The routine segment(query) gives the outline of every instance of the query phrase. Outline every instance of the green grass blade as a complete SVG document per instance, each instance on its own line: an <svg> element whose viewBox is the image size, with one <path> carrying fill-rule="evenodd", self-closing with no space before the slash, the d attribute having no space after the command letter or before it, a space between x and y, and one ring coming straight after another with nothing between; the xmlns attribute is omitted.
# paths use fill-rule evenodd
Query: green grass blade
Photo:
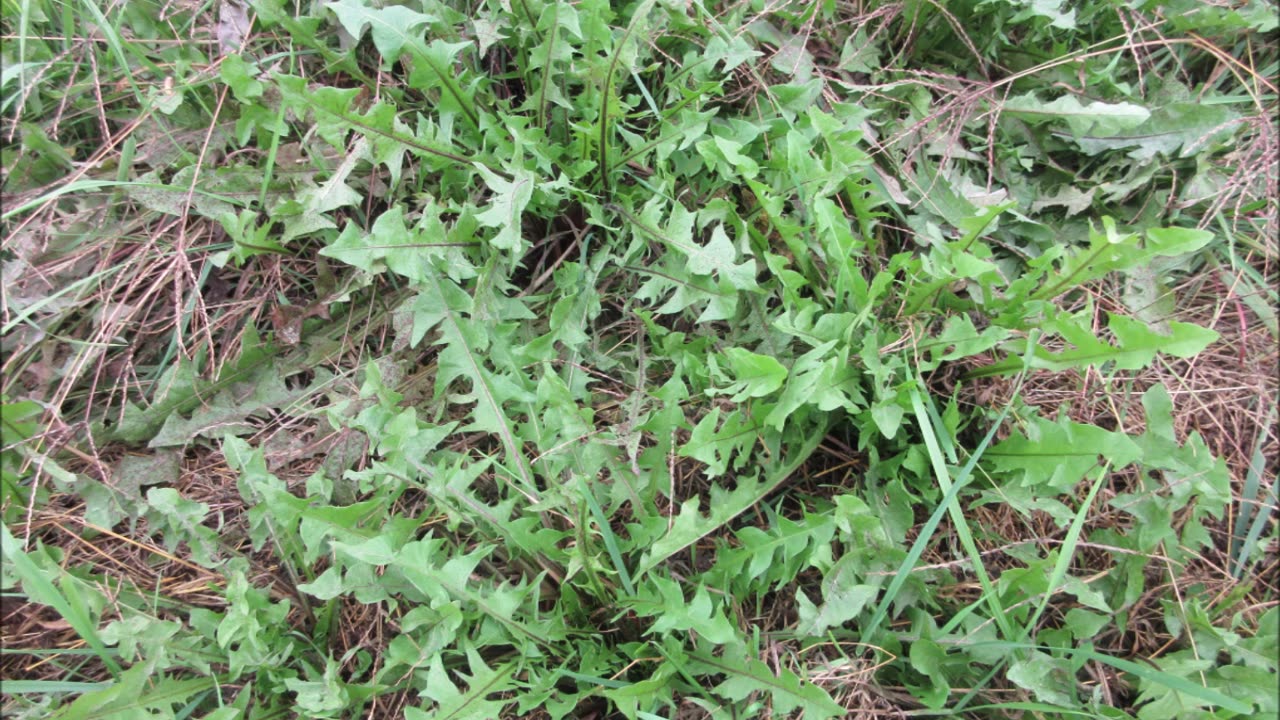
<svg viewBox="0 0 1280 720"><path fill-rule="evenodd" d="M960 490L967 484L978 461L994 438L1010 409L1010 405L1006 405L970 457L920 531L907 556L899 566L882 599L861 634L864 639L872 638L887 615L891 605L925 550L944 514L955 500ZM1013 395L1018 395L1027 374L1030 354L1035 346L1037 333L1033 330L1027 337L1027 349L1022 372L1018 375Z"/></svg>
<svg viewBox="0 0 1280 720"><path fill-rule="evenodd" d="M32 680L8 679L3 682L3 691L8 694L20 695L25 694L68 693L81 693L99 690L110 686L111 682L89 682L46 680Z"/></svg>
<svg viewBox="0 0 1280 720"><path fill-rule="evenodd" d="M1070 708L1045 703L1024 701L1025 702L1009 702L976 706L967 708L969 712L976 713L983 711L995 711L999 714L994 717L1014 717L1013 712L1026 713L1041 713L1048 717L1059 715L1092 718L1106 717L1090 711ZM921 712L918 716L926 717L933 716L953 716L955 709L945 708L937 711Z"/></svg>
<svg viewBox="0 0 1280 720"><path fill-rule="evenodd" d="M81 638L95 651L96 655L114 676L121 675L121 669L97 633L97 629L82 604L73 602L57 588L47 575L28 555L6 525L0 527L0 548L22 583L22 587L31 601L51 607L66 620Z"/></svg>
<svg viewBox="0 0 1280 720"><path fill-rule="evenodd" d="M976 545L963 510L958 503L958 495L951 493L952 483L943 453L939 445L935 429L918 391L913 388L910 392L911 401L923 436L931 465L941 487L950 499L944 504L950 514L955 531L973 566L973 570L981 585L993 618L1005 637L1014 637L1012 627L983 563L981 554Z"/></svg>
<svg viewBox="0 0 1280 720"><path fill-rule="evenodd" d="M1259 428L1241 496L1239 516L1235 528L1237 534L1248 524L1249 528L1243 539L1232 538L1232 549L1229 555L1232 559L1232 577L1239 579L1242 575L1249 559L1253 554L1260 538L1269 520L1270 512L1259 511L1250 524L1250 517L1254 510L1253 504L1256 500L1265 507L1276 502L1280 495L1280 476L1274 477L1270 491L1270 500L1265 502L1259 496L1260 482L1266 463L1264 451L1276 414L1277 406L1273 404L1265 423Z"/></svg>
<svg viewBox="0 0 1280 720"><path fill-rule="evenodd" d="M599 118L599 133L597 151L597 168L603 196L608 199L610 193L608 155L609 123L609 104L612 91L613 78L622 52L634 31L639 21L646 17L653 7L655 0L646 0L635 10L624 33L615 46L609 66L605 76Z"/></svg>
<svg viewBox="0 0 1280 720"><path fill-rule="evenodd" d="M1109 460L1102 468L1081 506L1074 517L1062 544L1046 590L1032 615L1022 630L1020 640L1033 636L1036 624L1047 607L1050 600L1065 577L1072 560L1086 520L1098 493L1108 476L1110 465Z"/></svg>
<svg viewBox="0 0 1280 720"><path fill-rule="evenodd" d="M538 127L542 128L547 137L550 138L550 130L547 126L547 91L551 82L552 64L552 58L559 33L559 20L560 2L553 6L551 28L545 41L547 47L542 68L542 78L539 87L536 115L536 120Z"/></svg>
<svg viewBox="0 0 1280 720"><path fill-rule="evenodd" d="M178 188L167 184L112 180L79 180L59 187L53 190L6 211L0 216L0 220L7 220L17 215L40 206L69 193L81 191L89 191L112 187L132 187L158 189L186 193L189 188ZM230 196L226 196L196 188L191 190L193 193L238 206L247 206L246 202Z"/></svg>
<svg viewBox="0 0 1280 720"><path fill-rule="evenodd" d="M720 505L711 507L705 522L695 522L691 528L682 528L678 521L673 530L656 541L641 562L636 574L637 579L656 567L668 558L731 521L743 512L760 502L791 476L813 453L825 438L828 425L824 425L808 434L803 442L784 459L780 459L765 471L765 479L751 486L745 478L739 479L739 487L726 495Z"/></svg>
<svg viewBox="0 0 1280 720"><path fill-rule="evenodd" d="M428 51L422 50L414 53L414 59L423 61L438 76L448 93L454 98L471 124L478 129L480 128L479 116L472 100L457 86L452 73L442 68L432 60ZM420 50L415 45L414 50Z"/></svg>
<svg viewBox="0 0 1280 720"><path fill-rule="evenodd" d="M1209 703L1238 714L1250 714L1255 710L1252 705L1230 697L1217 690L1194 683L1184 678L1154 667L1100 653L1090 648L1061 648L1044 646L1031 643L998 641L978 643L974 645L1011 650L1038 650L1051 653L1060 653L1102 663L1150 682L1161 685L1175 691L1187 694Z"/></svg>
<svg viewBox="0 0 1280 720"><path fill-rule="evenodd" d="M1099 653L1089 649L1081 648L1064 651L1069 654L1082 656L1088 659L1103 663L1156 684L1162 685L1178 692L1182 692L1236 713L1247 714L1254 712L1253 706L1230 697L1214 689L1198 685L1182 677L1145 665Z"/></svg>
<svg viewBox="0 0 1280 720"><path fill-rule="evenodd" d="M635 596L635 589L625 563L619 550L616 538L608 521L599 503L580 474L578 480L580 491L588 506L599 528L609 555L625 591L630 596Z"/></svg>
<svg viewBox="0 0 1280 720"><path fill-rule="evenodd" d="M18 71L19 75L18 80L19 85L18 96L24 98L27 93L26 84L26 74L28 57L26 47L27 37L30 26L30 8L31 0L22 0L20 11L18 29ZM15 117L21 117L24 103L15 108Z"/></svg>
<svg viewBox="0 0 1280 720"><path fill-rule="evenodd" d="M128 59L118 31L111 24L93 0L83 0L82 4L92 17L98 29L104 37L110 50L120 64L121 69L127 82L132 89L140 106L146 106L145 95L134 80Z"/></svg>
<svg viewBox="0 0 1280 720"><path fill-rule="evenodd" d="M976 599L959 610L949 619L947 623L940 628L938 635L944 637L948 635L961 625L964 620L975 611L988 603L988 596L985 592Z"/></svg>
<svg viewBox="0 0 1280 720"><path fill-rule="evenodd" d="M118 681L104 688L84 694L52 716L56 720L107 720L111 718L148 716L147 709L161 709L168 710L175 704L183 702L199 692L210 690L218 685L219 678L211 676L200 678L176 679L167 677L153 678L151 668L143 663L134 666L124 673Z"/></svg>

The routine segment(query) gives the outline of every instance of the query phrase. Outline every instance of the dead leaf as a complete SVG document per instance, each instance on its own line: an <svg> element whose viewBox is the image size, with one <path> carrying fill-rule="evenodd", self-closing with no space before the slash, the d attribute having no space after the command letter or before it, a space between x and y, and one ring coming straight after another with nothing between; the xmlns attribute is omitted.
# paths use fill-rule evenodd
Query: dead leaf
<svg viewBox="0 0 1280 720"><path fill-rule="evenodd" d="M287 346L296 346L301 339L302 324L305 316L305 308L298 306L277 305L270 313L270 320L278 341Z"/></svg>
<svg viewBox="0 0 1280 720"><path fill-rule="evenodd" d="M293 305L278 305L270 312L270 319L278 340L286 346L295 346L301 341L303 322L310 317L318 317L329 320L328 307L323 301L316 301L304 307Z"/></svg>
<svg viewBox="0 0 1280 720"><path fill-rule="evenodd" d="M143 498L142 488L148 486L171 486L180 479L182 455L181 451L164 450L144 455L131 454L123 456L111 471L112 487L130 500L139 501Z"/></svg>
<svg viewBox="0 0 1280 720"><path fill-rule="evenodd" d="M243 44L244 39L251 29L251 20L248 15L246 6L237 0L223 0L220 5L216 34L219 48L223 56L238 53Z"/></svg>

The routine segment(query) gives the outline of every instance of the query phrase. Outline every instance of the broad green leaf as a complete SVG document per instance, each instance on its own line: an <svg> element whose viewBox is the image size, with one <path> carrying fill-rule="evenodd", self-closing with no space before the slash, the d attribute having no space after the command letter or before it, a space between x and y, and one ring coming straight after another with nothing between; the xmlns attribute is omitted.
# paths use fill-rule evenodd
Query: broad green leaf
<svg viewBox="0 0 1280 720"><path fill-rule="evenodd" d="M626 684L619 688L607 688L601 691L627 719L662 717L640 711L639 707L652 707L660 703L670 704L672 692L672 677L676 671L670 664L663 664L649 677L643 680Z"/></svg>
<svg viewBox="0 0 1280 720"><path fill-rule="evenodd" d="M717 224L712 230L711 238L707 245L701 246L691 241L688 245L679 248L688 255L688 268L690 272L699 275L715 274L719 277L728 281L733 288L740 290L752 289L756 287L754 262L748 261L737 263L738 254L726 234L722 225Z"/></svg>
<svg viewBox="0 0 1280 720"><path fill-rule="evenodd" d="M1113 471L1121 470L1142 458L1142 451L1132 439L1123 433L1112 432L1096 426L1076 423L1063 419L1055 422L1042 418L1034 418L1027 423L1024 433L1018 433L989 449L985 456L997 470L1014 474L1022 485L1047 487L1059 491L1067 491L1075 487L1089 470L1099 465L1100 457L1110 463Z"/></svg>
<svg viewBox="0 0 1280 720"><path fill-rule="evenodd" d="M325 4L335 15L349 35L359 42L368 26L375 46L388 65L398 59L405 44L421 42L422 34L415 29L434 20L433 16L422 14L404 6L394 4L383 7L371 8L362 0L339 0Z"/></svg>
<svg viewBox="0 0 1280 720"><path fill-rule="evenodd" d="M1126 102L1112 104L1093 100L1084 105L1074 95L1065 95L1049 102L1042 101L1032 92L1007 99L1003 106L1003 112L1041 121L1059 119L1067 123L1076 138L1088 136L1109 137L1139 126L1151 117L1150 111L1141 106Z"/></svg>
<svg viewBox="0 0 1280 720"><path fill-rule="evenodd" d="M340 665L331 658L327 658L324 674L320 680L303 680L295 678L285 678L285 685L294 695L293 701L299 709L306 713L306 717L319 718L341 717L344 710L349 706L351 699L346 686L339 678Z"/></svg>
<svg viewBox="0 0 1280 720"><path fill-rule="evenodd" d="M1116 359L1116 368L1124 370L1138 369L1149 365L1156 351L1175 357L1186 358L1196 355L1218 339L1219 335L1215 331L1192 324L1173 321L1168 322L1169 334L1161 334L1140 320L1119 315L1112 315L1108 324L1124 354Z"/></svg>
<svg viewBox="0 0 1280 720"><path fill-rule="evenodd" d="M1055 353L1038 345L1029 361L1034 368L1058 371L1081 367L1099 367L1111 362L1117 370L1135 370L1150 366L1158 353L1184 358L1196 355L1218 339L1218 332L1189 323L1168 321L1168 335L1161 334L1142 321L1115 314L1109 314L1109 328L1115 339L1115 343L1097 338L1087 317L1072 317L1062 314L1042 325L1047 332L1055 333L1073 346ZM1021 360L1010 359L972 371L967 377L982 377L1016 370Z"/></svg>
<svg viewBox="0 0 1280 720"><path fill-rule="evenodd" d="M237 100L247 104L262 96L265 90L265 85L254 77L257 67L235 54L230 54L225 56L219 66L220 77L232 90Z"/></svg>
<svg viewBox="0 0 1280 720"><path fill-rule="evenodd" d="M348 589L342 581L342 570L336 566L331 566L318 576L312 582L299 584L297 589L326 602L341 595Z"/></svg>
<svg viewBox="0 0 1280 720"><path fill-rule="evenodd" d="M317 392L332 380L332 376L327 370L318 370L312 381L305 386L290 388L286 382L287 378L294 374L280 369L275 363L260 368L250 376L209 397L186 418L177 412L171 414L147 445L152 448L184 446L197 438L220 437L228 433L243 434L254 432L257 428L251 421L254 417L271 410L287 409Z"/></svg>
<svg viewBox="0 0 1280 720"><path fill-rule="evenodd" d="M97 626L84 603L78 602L55 586L47 570L37 565L23 549L20 542L13 536L7 524L0 525L0 549L7 564L12 563L13 572L21 580L23 592L30 601L48 606L56 611L98 655L106 667L115 675L120 675L120 667L110 656L97 632Z"/></svg>
<svg viewBox="0 0 1280 720"><path fill-rule="evenodd" d="M477 18L472 22L479 52L483 55L495 44L507 38L500 33L504 28L503 23L484 18Z"/></svg>
<svg viewBox="0 0 1280 720"><path fill-rule="evenodd" d="M367 111L362 119L364 126L369 129L363 135L369 144L368 154L371 162L385 166L390 173L392 189L399 186L406 152L413 148L401 138L412 138L414 134L412 129L402 121L395 106L386 102L379 102Z"/></svg>
<svg viewBox="0 0 1280 720"><path fill-rule="evenodd" d="M1127 309L1137 318L1161 335L1170 335L1168 321L1177 310L1175 295L1157 273L1147 266L1131 269L1125 273L1125 284L1121 300Z"/></svg>
<svg viewBox="0 0 1280 720"><path fill-rule="evenodd" d="M352 129L350 112L360 91L358 88L341 88L309 85L306 78L276 74L275 79L286 102L290 104L301 117L307 108L313 111L316 123L316 132L334 151L345 152L347 139Z"/></svg>
<svg viewBox="0 0 1280 720"><path fill-rule="evenodd" d="M682 590L676 582L656 576L650 579L649 584L656 587L660 593L656 601L644 614L657 615L657 619L649 629L649 633L663 633L671 631L694 631L700 637L713 644L720 645L735 643L740 634L724 613L724 605L714 604L705 587L698 587L691 599L686 600Z"/></svg>
<svg viewBox="0 0 1280 720"><path fill-rule="evenodd" d="M1068 218L1083 212L1091 207L1097 193L1097 187L1082 188L1074 184L1058 185L1052 193L1042 190L1031 204L1031 213L1037 213L1049 207L1064 207Z"/></svg>
<svg viewBox="0 0 1280 720"><path fill-rule="evenodd" d="M537 624L523 621L514 611L528 602L531 586L494 588L478 587L471 574L493 547L483 547L468 554L460 554L450 557L442 551L442 541L432 538L404 544L398 551L393 565L415 588L438 603L453 599L477 609L485 616L501 626L512 640L531 641L544 648L552 647L556 638L563 636L563 629L540 620Z"/></svg>
<svg viewBox="0 0 1280 720"><path fill-rule="evenodd" d="M728 138L713 135L710 139L700 141L695 144L697 151L702 155L709 165L717 168L720 175L727 178L737 178L750 179L755 177L759 171L759 167L757 163L738 151L743 148L743 144Z"/></svg>
<svg viewBox="0 0 1280 720"><path fill-rule="evenodd" d="M904 409L897 403L896 399L890 399L873 404L870 409L870 414L877 427L886 439L893 439L897 432L905 415Z"/></svg>
<svg viewBox="0 0 1280 720"><path fill-rule="evenodd" d="M404 666L411 668L419 668L427 666L431 658L436 656L445 648L455 642L464 621L463 614L458 603L450 603L435 608L419 607L409 611L402 622L402 633L391 640L386 655L386 667ZM426 627L425 636L414 631L421 627Z"/></svg>
<svg viewBox="0 0 1280 720"><path fill-rule="evenodd" d="M126 455L112 468L111 483L111 490L122 495L124 500L136 502L143 499L142 488L148 486L168 486L177 484L181 476L183 458L181 450L160 450L146 455L134 454ZM116 522L96 522L101 527L113 527Z"/></svg>
<svg viewBox="0 0 1280 720"><path fill-rule="evenodd" d="M414 345L432 325L440 324L442 350L438 355L437 392L443 392L456 378L464 378L471 383L471 396L454 397L455 401L475 401L472 423L463 429L493 433L499 437L508 462L514 469L514 477L526 492L534 492L533 472L518 440L513 423L504 408L506 402L530 402L535 396L522 387L519 380L501 371L490 370L486 358L499 358L500 354L489 352L489 335L481 324L472 322L464 313L474 309L471 298L433 267L426 272L426 281L420 285L421 292L415 306Z"/></svg>
<svg viewBox="0 0 1280 720"><path fill-rule="evenodd" d="M522 170L516 170L514 179L508 180L501 177L484 166L477 164L476 168L481 174L493 192L488 208L475 217L482 226L495 228L499 231L491 240L492 245L499 249L515 253L520 250L522 242L522 221L523 213L532 197L534 178L530 173Z"/></svg>
<svg viewBox="0 0 1280 720"><path fill-rule="evenodd" d="M355 542L336 542L330 543L334 550L341 555L348 557L351 561L373 565L385 565L393 561L396 555L396 551L392 544L392 540L386 534L379 534L366 540Z"/></svg>
<svg viewBox="0 0 1280 720"><path fill-rule="evenodd" d="M709 578L724 578L718 585L722 587L726 585L745 592L758 587L780 586L793 581L798 573L815 562L815 558L827 550L836 528L834 520L827 514L819 515L807 515L798 522L779 515L767 531L756 527L746 527L734 532L740 546L720 548L717 553L716 564L708 574Z"/></svg>
<svg viewBox="0 0 1280 720"><path fill-rule="evenodd" d="M732 318L736 314L738 303L737 283L754 286L754 272L749 263L736 266L731 263L737 253L720 228L722 240L715 248L720 257L708 255L708 249L695 244L692 239L694 215L678 204L673 208L666 231L658 231L656 219L659 213L655 203L645 210L643 221L620 208L614 208L630 222L636 239L642 243L646 235L680 251L680 255L664 253L656 265L645 268L627 266L628 270L646 275L648 279L635 294L635 298L646 301L656 301L666 297L666 302L657 309L659 313L670 314L678 313L703 300L707 305L697 321L701 323ZM717 273L714 279L708 276L726 269L726 261L729 274ZM681 263L680 256L687 258Z"/></svg>
<svg viewBox="0 0 1280 720"><path fill-rule="evenodd" d="M151 440L159 429L176 413L189 413L199 407L208 398L237 383L248 381L261 371L263 365L272 359L272 355L264 349L253 326L249 324L241 338L242 353L235 361L222 369L216 379L208 381L198 377L194 361L180 358L163 373L157 383L150 405L145 408L127 404L119 423L112 431L96 426L95 435L100 441L112 439L135 443Z"/></svg>
<svg viewBox="0 0 1280 720"><path fill-rule="evenodd" d="M472 676L468 678L458 673L459 677L467 682L463 690L449 676L438 655L432 657L426 675L426 686L421 694L434 702L435 706L431 712L412 707L405 707L406 720L491 720L502 716L502 710L511 702L506 699L490 700L489 696L502 694L513 688L512 675L518 667L514 664L504 664L495 669L488 666L474 650L467 649Z"/></svg>
<svg viewBox="0 0 1280 720"><path fill-rule="evenodd" d="M364 234L355 222L348 223L337 238L319 251L321 255L338 259L367 272L380 272L386 267L413 280L419 280L423 277L425 253L404 223L403 208L396 206L379 215L369 232Z"/></svg>
<svg viewBox="0 0 1280 720"><path fill-rule="evenodd" d="M214 567L219 564L214 556L219 544L219 538L215 530L203 524L209 514L209 508L207 504L184 498L172 487L157 487L147 490L146 500L149 507L148 518L150 528L155 531L163 530L166 548L176 553L179 542L186 542L194 561L205 567Z"/></svg>
<svg viewBox="0 0 1280 720"><path fill-rule="evenodd" d="M725 473L732 458L737 454L740 458L755 443L757 429L742 412L732 411L726 415L724 422L720 423L720 408L714 407L694 427L688 442L679 449L681 454L707 464L705 471L708 477L717 477ZM696 497L692 502L697 503Z"/></svg>
<svg viewBox="0 0 1280 720"><path fill-rule="evenodd" d="M803 439L787 447L785 457L778 456L764 469L764 480L757 480L744 475L737 478L737 487L730 492L717 485L712 486L708 517L703 517L699 511L699 502L696 497L685 501L668 531L649 548L642 558L635 574L636 578L651 570L666 559L733 519L771 493L805 462L818 446L825 434L825 424L803 435ZM711 413L718 413L718 408Z"/></svg>
<svg viewBox="0 0 1280 720"><path fill-rule="evenodd" d="M714 276L727 282L732 288L740 290L756 288L754 263L750 261L737 263L738 253L725 231L723 225L718 223L712 228L710 241L704 246L694 240L694 215L678 204L672 210L666 232L661 232L629 215L623 213L639 229L681 252L687 258L685 267L690 274L704 276Z"/></svg>
<svg viewBox="0 0 1280 720"><path fill-rule="evenodd" d="M812 683L799 677L784 666L775 670L759 660L728 655L716 658L702 653L689 653L691 659L727 677L714 691L730 700L739 701L762 689L771 695L774 712L785 716L797 710L802 710L805 718L825 719L845 715L845 709L833 701L825 691Z"/></svg>
<svg viewBox="0 0 1280 720"><path fill-rule="evenodd" d="M1091 660L1114 667L1139 679L1143 692L1139 699L1164 696L1168 693L1181 693L1173 702L1176 707L1200 707L1215 705L1230 711L1245 715L1254 710L1252 706L1209 687L1204 687L1198 672L1212 665L1212 660L1165 660L1164 665L1152 666L1095 651L1091 647L1057 648L1058 652L1063 652L1080 660ZM999 641L990 643L1001 651L1022 650L1036 651L1040 649L1032 644ZM1194 680L1190 680L1187 675L1193 676Z"/></svg>
<svg viewBox="0 0 1280 720"><path fill-rule="evenodd" d="M806 405L811 405L824 412L830 412L841 408L853 414L858 411L863 400L859 371L853 363L846 362L830 352L839 343L834 339L816 347L796 360L792 367L783 390L774 406L765 419L766 424L781 431L788 417Z"/></svg>
<svg viewBox="0 0 1280 720"><path fill-rule="evenodd" d="M996 325L991 325L979 331L970 315L964 314L948 318L941 332L935 337L921 344L921 349L928 349L932 357L942 362L978 355L991 349L1010 337L1010 331L1006 328Z"/></svg>
<svg viewBox="0 0 1280 720"><path fill-rule="evenodd" d="M1100 155L1109 151L1128 150L1127 159L1146 162L1161 154L1172 157L1185 157L1207 149L1236 133L1238 115L1226 105L1211 105L1199 102L1172 102L1154 111L1149 120L1137 126L1108 134L1096 133L1076 133L1075 138L1083 152L1089 155Z"/></svg>
<svg viewBox="0 0 1280 720"><path fill-rule="evenodd" d="M858 616L866 606L878 596L880 588L876 585L859 582L857 569L859 562L855 555L845 555L827 571L822 582L822 604L815 607L802 590L797 592L798 614L797 632L810 636L821 637L829 628L838 627Z"/></svg>
<svg viewBox="0 0 1280 720"><path fill-rule="evenodd" d="M1194 686L1202 683L1201 674L1213 667L1213 660L1170 657L1161 660L1159 670L1140 682L1141 692L1137 700L1140 705L1137 715L1140 720L1172 720L1185 717L1193 717L1214 704L1204 693L1191 693L1179 684L1168 682L1165 678L1173 678Z"/></svg>
<svg viewBox="0 0 1280 720"><path fill-rule="evenodd" d="M476 47L470 42L450 42L435 36L427 46L420 38L412 46L412 63L409 75L409 86L422 91L433 90L440 92L440 102L435 111L442 115L461 113L473 126L479 127L480 119L469 91L460 84L459 69L466 66L457 58L462 52Z"/></svg>
<svg viewBox="0 0 1280 720"><path fill-rule="evenodd" d="M304 207L306 213L317 215L330 212L341 207L357 205L363 200L362 196L345 183L359 161L369 160L369 143L362 135L353 145L350 152L324 183L317 187L305 188L298 196L298 200Z"/></svg>
<svg viewBox="0 0 1280 720"><path fill-rule="evenodd" d="M707 44L704 52L707 59L713 63L722 63L723 72L729 72L746 62L763 54L754 48L740 33L729 36L714 35Z"/></svg>
<svg viewBox="0 0 1280 720"><path fill-rule="evenodd" d="M340 91L326 86L316 90L309 88L305 79L291 76L277 75L275 79L285 99L296 112L303 116L309 109L316 120L317 133L336 150L345 152L345 139L353 128L372 139L375 156L381 161L390 154L397 154L401 145L438 164L454 164L469 165L474 161L453 148L430 137L430 123L421 120L417 136L408 134L407 127L398 121L394 109L384 103L376 106L363 116L351 111L358 88Z"/></svg>
<svg viewBox="0 0 1280 720"><path fill-rule="evenodd" d="M1280 711L1280 699L1275 690L1275 672L1255 667L1246 667L1238 665L1225 665L1217 668L1215 674L1222 680L1218 687L1228 696L1247 701L1256 707L1256 712L1261 716L1273 715Z"/></svg>
<svg viewBox="0 0 1280 720"><path fill-rule="evenodd" d="M1151 255L1159 257L1177 257L1195 252L1203 248L1215 238L1214 233L1205 230L1177 227L1154 227L1146 230L1145 235L1147 240L1145 247Z"/></svg>
<svg viewBox="0 0 1280 720"><path fill-rule="evenodd" d="M1061 658L1055 658L1042 652L1033 651L1026 657L1012 662L1006 672L1006 677L1015 684L1032 692L1037 700L1063 707L1073 707L1077 702L1074 696L1074 676L1069 662Z"/></svg>
<svg viewBox="0 0 1280 720"><path fill-rule="evenodd" d="M778 390L787 378L787 369L773 357L757 354L740 347L732 347L725 350L736 382L723 391L727 393L735 393L731 399L735 402L740 402L746 399L764 397Z"/></svg>
<svg viewBox="0 0 1280 720"><path fill-rule="evenodd" d="M1068 30L1076 29L1076 9L1063 10L1064 0L1001 0L1005 4L1022 9L1010 18L1009 23L1020 23L1031 17L1040 17L1048 19L1052 27ZM978 6L989 4L996 0L987 0Z"/></svg>
<svg viewBox="0 0 1280 720"><path fill-rule="evenodd" d="M1064 615L1064 624L1071 632L1074 637L1079 640L1086 640L1093 637L1112 621L1112 617L1108 614L1094 613L1081 608L1072 608Z"/></svg>
<svg viewBox="0 0 1280 720"><path fill-rule="evenodd" d="M120 718L153 718L157 711L166 715L173 712L175 706L186 703L195 694L217 687L218 678L212 676L202 678L178 679L162 676L157 679L151 677L152 671L147 663L140 663L130 668L114 683L106 688L85 693L50 717L56 720L114 720Z"/></svg>

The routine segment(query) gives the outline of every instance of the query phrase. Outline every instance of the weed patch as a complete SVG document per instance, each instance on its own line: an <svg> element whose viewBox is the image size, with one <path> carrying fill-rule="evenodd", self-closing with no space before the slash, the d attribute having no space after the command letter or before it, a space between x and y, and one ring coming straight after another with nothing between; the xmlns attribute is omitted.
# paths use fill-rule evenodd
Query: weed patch
<svg viewBox="0 0 1280 720"><path fill-rule="evenodd" d="M1266 4L1001 2L928 4L491 0L63 4L17 0L2 5L3 381L0 398L4 711L16 717L809 718L921 714L1122 718L1243 717L1276 712L1276 126L1276 16Z"/></svg>

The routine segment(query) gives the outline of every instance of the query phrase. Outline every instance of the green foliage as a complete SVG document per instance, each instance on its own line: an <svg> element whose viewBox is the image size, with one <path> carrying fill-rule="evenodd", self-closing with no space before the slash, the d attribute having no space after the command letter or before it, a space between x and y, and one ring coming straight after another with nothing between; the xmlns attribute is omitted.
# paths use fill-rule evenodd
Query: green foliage
<svg viewBox="0 0 1280 720"><path fill-rule="evenodd" d="M1119 2L1005 1L889 4L854 23L836 3L573 2L226 2L211 10L133 2L102 8L6 1L2 21L20 49L5 48L0 103L17 136L3 151L6 189L22 201L4 214L6 307L3 330L18 372L67 384L45 395L5 384L0 472L6 593L53 610L86 646L89 664L11 691L47 717L361 717L401 707L404 718L677 717L696 705L713 717L839 717L850 712L846 681L914 712L1163 718L1275 713L1276 609L1250 616L1201 593L1175 601L1165 584L1212 549L1233 497L1230 471L1199 434L1177 432L1171 393L1158 383L1141 392L1141 424L1119 412L1113 429L1027 406L1018 395L1030 378L1079 371L1125 400L1132 375L1194 357L1219 340L1217 331L1169 317L1182 306L1171 288L1238 240L1198 217L1227 211L1196 193L1220 184L1232 144L1250 139L1244 102L1221 91L1219 69L1169 43L1157 60L1117 42L1154 11ZM67 561L32 521L45 509L82 506L85 544L116 535L206 576L200 602ZM1166 26L1243 46L1273 28L1257 2L1234 8L1178 3ZM1240 577L1266 552L1263 513L1239 513L1228 572ZM1169 643L1160 657L1116 658L1121 641L1160 602ZM1014 375L1013 400L988 413L953 383L993 383ZM78 245L117 220L126 229L85 279ZM75 413L90 443L68 456L43 423ZM67 58L74 48L104 67L90 86ZM1266 498L1260 432L1248 498ZM1229 183L1241 217L1255 188L1253 175ZM34 296L18 280L69 259ZM50 39L79 29L102 41L69 49ZM149 272L110 263L142 246ZM1013 530L980 521L991 508L1009 509ZM137 320L111 326L115 306L141 307ZM76 305L96 291L114 303L96 311ZM226 40L237 12L244 14L244 43ZM25 227L57 211L45 238ZM86 210L109 196L111 223ZM121 460L85 468L102 447ZM352 617L374 628L350 643Z"/></svg>
<svg viewBox="0 0 1280 720"><path fill-rule="evenodd" d="M836 703L821 689L810 682L803 680L789 670L784 669L779 673L775 673L762 661L751 659L740 661L727 657L714 659L698 654L692 654L691 659L722 673L728 678L715 688L716 693L729 700L741 700L763 690L770 695L774 711L786 715L798 709L803 711L805 717L824 718L836 717L844 713L845 709Z"/></svg>

